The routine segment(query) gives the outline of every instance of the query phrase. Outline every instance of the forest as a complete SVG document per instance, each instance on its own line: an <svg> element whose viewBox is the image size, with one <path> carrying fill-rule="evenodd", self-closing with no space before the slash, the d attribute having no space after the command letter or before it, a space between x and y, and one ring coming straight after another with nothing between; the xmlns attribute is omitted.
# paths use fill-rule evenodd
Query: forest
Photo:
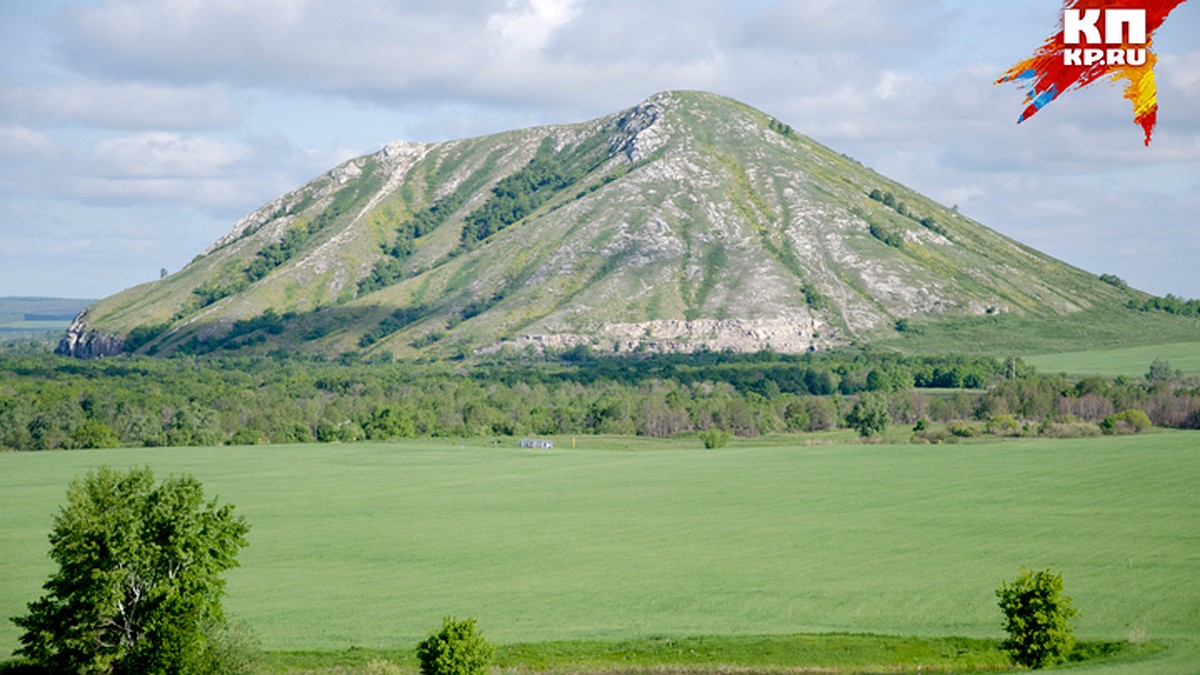
<svg viewBox="0 0 1200 675"><path fill-rule="evenodd" d="M133 446L187 446L229 444L344 442L412 437L496 437L565 434L610 434L661 437L717 429L741 437L853 427L855 404L866 394L886 402L887 423L914 426L914 441L949 442L976 435L1089 435L1140 430L1149 425L1200 429L1200 385L1159 362L1143 378L1081 379L1041 373L1017 359L968 356L917 357L867 350L792 355L711 353L690 355L595 356L585 349L477 364L326 361L291 357L122 357L83 361L12 346L0 351L0 448L15 450Z"/></svg>

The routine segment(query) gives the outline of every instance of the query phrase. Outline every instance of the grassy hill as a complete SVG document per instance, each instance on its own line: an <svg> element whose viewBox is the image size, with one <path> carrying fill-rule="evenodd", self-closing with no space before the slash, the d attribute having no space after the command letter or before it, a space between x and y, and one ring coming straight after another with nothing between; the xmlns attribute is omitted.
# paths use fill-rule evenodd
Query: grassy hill
<svg viewBox="0 0 1200 675"><path fill-rule="evenodd" d="M1146 297L1021 245L807 138L768 115L732 100L700 92L665 92L632 108L581 124L541 127L445 143L395 143L372 155L352 160L249 215L179 273L99 301L66 335L61 351L79 356L119 353L292 352L351 356L460 357L506 349L592 347L602 351L774 350L796 352L893 337L896 320L932 321L947 317L1016 317L1053 320Z"/></svg>

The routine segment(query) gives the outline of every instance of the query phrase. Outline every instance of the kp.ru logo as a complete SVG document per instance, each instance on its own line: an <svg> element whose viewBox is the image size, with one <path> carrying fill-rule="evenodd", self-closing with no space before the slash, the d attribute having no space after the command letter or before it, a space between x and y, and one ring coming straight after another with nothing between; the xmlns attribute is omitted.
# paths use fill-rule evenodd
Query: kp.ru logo
<svg viewBox="0 0 1200 675"><path fill-rule="evenodd" d="M1100 79L1128 80L1123 95L1133 103L1135 122L1143 128L1146 146L1150 144L1158 109L1153 68L1157 60L1151 48L1152 36L1171 12L1186 0L1064 0L1060 31L1049 39L1029 58L1016 64L1002 75L995 83L1018 82L1026 87L1026 107L1018 121L1022 123L1066 91L1087 86Z"/></svg>
<svg viewBox="0 0 1200 675"><path fill-rule="evenodd" d="M1086 48L1066 48L1063 53L1064 64L1068 66L1090 66L1097 64L1112 66L1141 66L1147 63L1147 48L1146 11L1142 9L1066 9L1063 16L1064 40L1065 45L1091 45ZM1099 25L1103 15L1104 34L1102 39Z"/></svg>

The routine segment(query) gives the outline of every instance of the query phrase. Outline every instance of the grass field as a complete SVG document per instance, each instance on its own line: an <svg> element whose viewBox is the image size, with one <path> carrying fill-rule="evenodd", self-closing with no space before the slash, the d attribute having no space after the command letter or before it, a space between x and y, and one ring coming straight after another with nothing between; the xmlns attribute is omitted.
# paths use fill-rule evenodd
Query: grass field
<svg viewBox="0 0 1200 675"><path fill-rule="evenodd" d="M1073 352L1100 352L1175 343L1196 342L1200 339L1200 319L1157 312L1144 312L1117 307L1090 310L1063 315L1046 317L1015 314L1003 314L973 317L952 317L911 322L914 328L906 333L882 335L875 345L913 354L941 354L959 352L994 355L998 357L1058 354Z"/></svg>
<svg viewBox="0 0 1200 675"><path fill-rule="evenodd" d="M256 629L268 650L407 649L449 614L477 617L487 636L501 643L839 632L999 639L1001 622L992 591L1024 566L1060 570L1081 614L1076 632L1082 639L1160 641L1168 648L1142 661L1084 668L1085 673L1179 673L1200 671L1200 432L1164 432L1142 437L995 442L954 446L789 444L780 440L740 441L720 451L688 450L696 441L657 444L581 437L578 450L561 438L555 451L525 451L481 442L415 441L409 443L0 454L0 550L4 550L0 616L21 614L52 568L44 553L52 517L70 479L98 465L154 467L159 477L190 472L250 520L250 543L228 580L227 612ZM0 655L16 647L17 628L0 624Z"/></svg>
<svg viewBox="0 0 1200 675"><path fill-rule="evenodd" d="M1025 361L1042 371L1050 373L1063 372L1073 375L1099 375L1113 377L1121 375L1132 378L1145 377L1151 363L1158 357L1169 361L1173 368L1181 371L1187 376L1200 374L1200 340L1157 345L1036 355L1025 357Z"/></svg>
<svg viewBox="0 0 1200 675"><path fill-rule="evenodd" d="M7 335L21 335L63 331L70 325L72 317L94 301L81 299L18 297L0 297L0 337Z"/></svg>

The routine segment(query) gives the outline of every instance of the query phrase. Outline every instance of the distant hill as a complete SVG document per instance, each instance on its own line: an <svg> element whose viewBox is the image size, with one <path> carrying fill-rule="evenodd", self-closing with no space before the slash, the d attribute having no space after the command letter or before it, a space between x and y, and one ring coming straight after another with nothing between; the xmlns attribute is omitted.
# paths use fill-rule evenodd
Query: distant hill
<svg viewBox="0 0 1200 675"><path fill-rule="evenodd" d="M92 299L55 298L33 297L0 297L0 335L19 333L40 333L63 330L69 326L76 315L96 300Z"/></svg>
<svg viewBox="0 0 1200 675"><path fill-rule="evenodd" d="M604 352L721 350L798 352L895 337L898 321L922 324L953 317L1062 317L1088 309L1118 307L1145 294L1109 283L1003 236L809 139L771 116L728 98L701 92L665 92L623 111L581 124L540 127L445 143L393 143L374 154L352 160L251 213L180 272L99 301L73 322L58 351L82 357L116 353L243 352L459 357L505 350L588 347Z"/></svg>

